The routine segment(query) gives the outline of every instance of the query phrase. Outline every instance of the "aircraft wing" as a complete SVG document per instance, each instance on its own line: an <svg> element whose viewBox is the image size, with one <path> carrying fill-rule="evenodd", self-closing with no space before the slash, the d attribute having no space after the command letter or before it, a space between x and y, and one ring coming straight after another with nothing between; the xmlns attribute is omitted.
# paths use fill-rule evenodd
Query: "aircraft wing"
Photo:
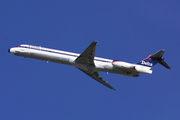
<svg viewBox="0 0 180 120"><path fill-rule="evenodd" d="M96 45L97 41L93 41L84 51L75 61L77 63L85 65L88 67L89 66L95 66L94 63L94 58ZM79 69L83 72L85 73L92 78L104 85L111 89L115 90L114 88L101 77L99 76L98 72L95 72L91 70L85 70L78 68Z"/></svg>
<svg viewBox="0 0 180 120"><path fill-rule="evenodd" d="M117 89L115 89L107 82L101 77L99 76L98 72L95 72L90 70L86 71L81 69L80 70L85 73L89 76L102 84L111 89L115 90ZM79 68L78 67L78 69L79 69Z"/></svg>
<svg viewBox="0 0 180 120"><path fill-rule="evenodd" d="M93 41L84 51L75 61L77 63L83 64L89 66L94 66L94 57L96 45L97 41Z"/></svg>

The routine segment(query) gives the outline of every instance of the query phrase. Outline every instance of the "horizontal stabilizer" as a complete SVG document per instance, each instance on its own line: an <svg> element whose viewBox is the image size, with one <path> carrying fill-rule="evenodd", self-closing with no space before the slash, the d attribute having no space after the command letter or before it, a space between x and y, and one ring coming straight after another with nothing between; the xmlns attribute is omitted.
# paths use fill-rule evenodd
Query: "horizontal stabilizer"
<svg viewBox="0 0 180 120"><path fill-rule="evenodd" d="M157 60L160 64L169 69L171 69L167 64L162 57L165 51L166 50L161 50L150 56L151 59Z"/></svg>
<svg viewBox="0 0 180 120"><path fill-rule="evenodd" d="M161 50L157 52L150 56L150 58L152 58L158 60L159 58L159 61L162 57L165 51L166 50Z"/></svg>
<svg viewBox="0 0 180 120"><path fill-rule="evenodd" d="M159 63L165 67L169 69L171 69L164 60L160 60Z"/></svg>

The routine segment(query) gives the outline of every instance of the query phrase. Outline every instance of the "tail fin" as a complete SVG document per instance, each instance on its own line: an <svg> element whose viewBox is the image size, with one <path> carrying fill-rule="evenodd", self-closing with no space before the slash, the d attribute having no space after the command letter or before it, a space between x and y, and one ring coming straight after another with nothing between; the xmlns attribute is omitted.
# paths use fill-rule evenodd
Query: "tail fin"
<svg viewBox="0 0 180 120"><path fill-rule="evenodd" d="M166 50L161 50L157 52L150 57L152 59L153 59L157 60L160 64L169 69L171 69L164 60L164 58L162 57L165 51Z"/></svg>
<svg viewBox="0 0 180 120"><path fill-rule="evenodd" d="M145 66L152 67L156 64L159 63L165 67L169 69L171 69L164 60L164 58L162 57L165 51L166 50L161 50L152 55L150 55L146 58L138 63L136 64L144 65Z"/></svg>

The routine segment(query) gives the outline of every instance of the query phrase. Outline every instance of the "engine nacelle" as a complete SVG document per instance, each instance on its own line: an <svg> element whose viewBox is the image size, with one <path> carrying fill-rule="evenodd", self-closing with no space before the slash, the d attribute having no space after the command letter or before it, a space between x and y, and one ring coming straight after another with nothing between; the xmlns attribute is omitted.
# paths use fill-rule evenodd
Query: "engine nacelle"
<svg viewBox="0 0 180 120"><path fill-rule="evenodd" d="M135 67L136 71L140 72L141 73L145 73L152 74L152 70L149 69L151 68L146 67L148 68L144 67Z"/></svg>
<svg viewBox="0 0 180 120"><path fill-rule="evenodd" d="M120 61L113 61L112 65L115 67L124 68L131 69L135 69L134 65L133 67L132 64Z"/></svg>

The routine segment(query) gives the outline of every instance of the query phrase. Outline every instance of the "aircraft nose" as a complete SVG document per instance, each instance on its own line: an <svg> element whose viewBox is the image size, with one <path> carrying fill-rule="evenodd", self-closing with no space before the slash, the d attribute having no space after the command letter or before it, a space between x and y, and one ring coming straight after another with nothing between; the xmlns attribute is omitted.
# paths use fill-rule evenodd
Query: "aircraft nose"
<svg viewBox="0 0 180 120"><path fill-rule="evenodd" d="M10 49L8 49L9 54L10 53Z"/></svg>

